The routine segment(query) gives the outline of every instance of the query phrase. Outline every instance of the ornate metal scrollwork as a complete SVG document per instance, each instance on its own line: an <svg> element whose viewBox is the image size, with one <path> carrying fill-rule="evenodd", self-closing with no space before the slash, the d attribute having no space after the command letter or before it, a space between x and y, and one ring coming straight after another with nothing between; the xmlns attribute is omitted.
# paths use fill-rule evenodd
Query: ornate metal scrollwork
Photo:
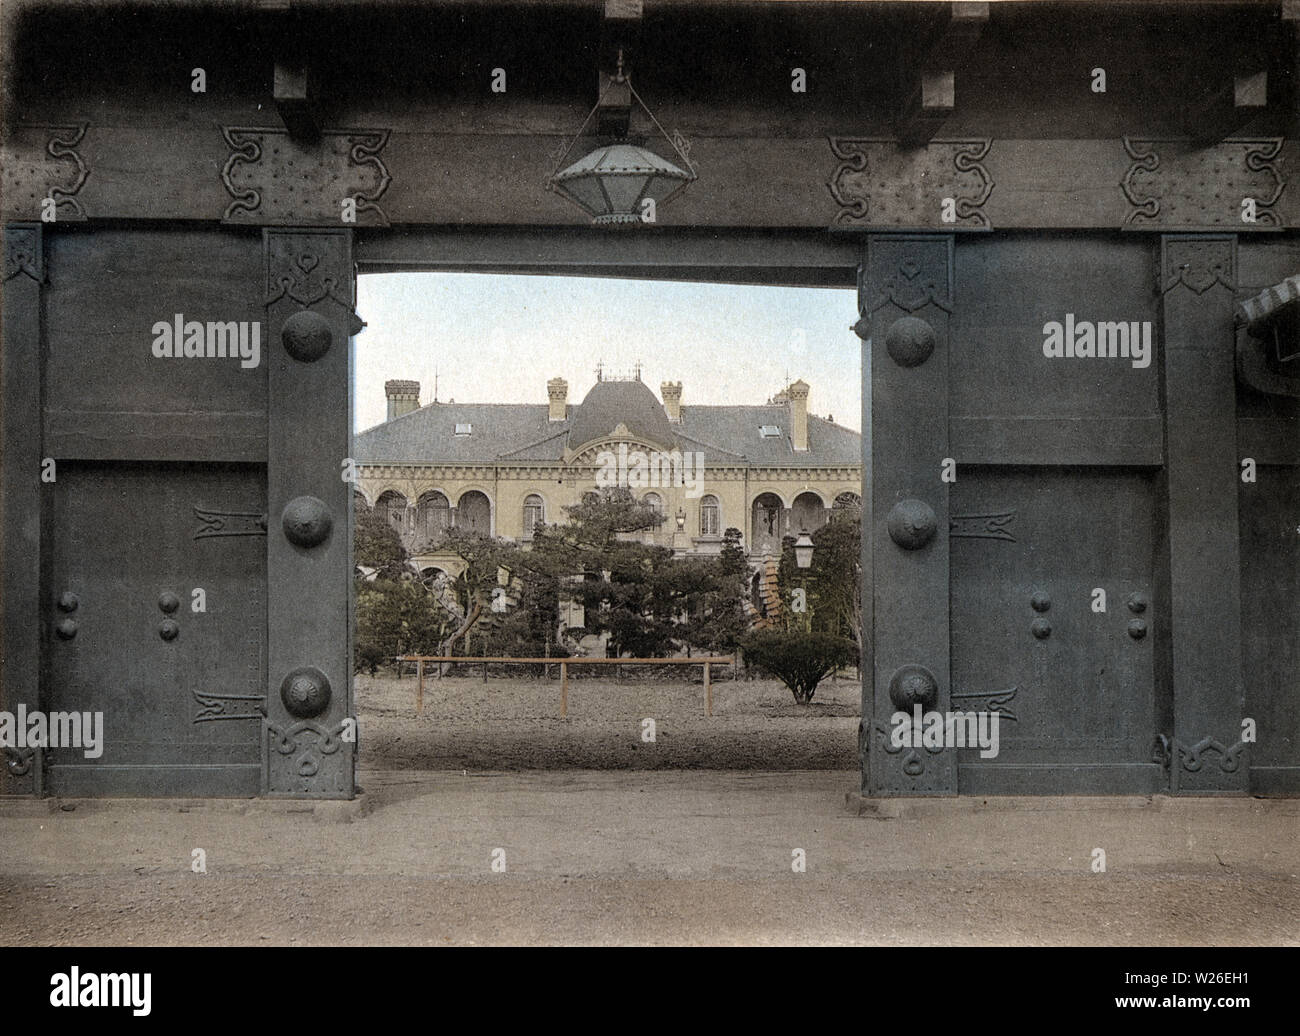
<svg viewBox="0 0 1300 1036"><path fill-rule="evenodd" d="M35 756L35 750L31 748L16 748L8 746L0 746L0 750L4 754L6 769L11 775L17 777L27 776L31 771Z"/></svg>
<svg viewBox="0 0 1300 1036"><path fill-rule="evenodd" d="M248 695L215 693L192 690L192 697L199 708L192 721L196 724L202 722L236 720L259 719L265 715L265 695Z"/></svg>
<svg viewBox="0 0 1300 1036"><path fill-rule="evenodd" d="M1011 534L1010 527L1018 514L1014 509L1005 512L958 515L951 515L949 521L950 526L949 535L953 538L981 538L1016 542L1015 536Z"/></svg>
<svg viewBox="0 0 1300 1036"><path fill-rule="evenodd" d="M241 536L256 535L265 536L267 529L267 515L262 512L242 512L213 510L195 506L192 511L200 521L200 525L193 535L194 539L218 536Z"/></svg>
<svg viewBox="0 0 1300 1036"><path fill-rule="evenodd" d="M1220 771L1229 774L1237 772L1247 745L1245 741L1236 741L1230 746L1226 746L1217 739L1208 736L1189 746L1175 739L1174 747L1183 770L1190 772L1199 772L1203 767L1207 756L1211 754L1217 756Z"/></svg>

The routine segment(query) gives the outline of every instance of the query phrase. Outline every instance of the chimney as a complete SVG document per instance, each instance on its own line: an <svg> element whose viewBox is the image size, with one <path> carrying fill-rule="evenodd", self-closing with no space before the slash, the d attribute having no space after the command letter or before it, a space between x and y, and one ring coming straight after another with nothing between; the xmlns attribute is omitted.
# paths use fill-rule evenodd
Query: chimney
<svg viewBox="0 0 1300 1036"><path fill-rule="evenodd" d="M808 447L808 406L809 384L799 380L789 386L787 391L790 414L792 447L796 451L806 451Z"/></svg>
<svg viewBox="0 0 1300 1036"><path fill-rule="evenodd" d="M401 380L389 380L384 383L387 400L387 420L392 420L419 408L419 395L420 385L419 381Z"/></svg>
<svg viewBox="0 0 1300 1036"><path fill-rule="evenodd" d="M681 423L681 406L682 386L681 382L662 382L661 387L661 393L668 419L674 423Z"/></svg>
<svg viewBox="0 0 1300 1036"><path fill-rule="evenodd" d="M549 405L549 420L553 422L561 422L567 419L567 382L562 378L557 377L549 380L547 386Z"/></svg>

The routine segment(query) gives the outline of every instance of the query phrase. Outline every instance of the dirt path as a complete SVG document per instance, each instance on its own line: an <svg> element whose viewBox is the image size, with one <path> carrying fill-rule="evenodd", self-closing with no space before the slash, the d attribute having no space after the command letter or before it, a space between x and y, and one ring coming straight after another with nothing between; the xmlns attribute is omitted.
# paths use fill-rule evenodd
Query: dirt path
<svg viewBox="0 0 1300 1036"><path fill-rule="evenodd" d="M720 773L406 773L364 772L365 809L315 808L305 803L236 800L199 803L117 800L58 804L0 803L0 942L7 944L679 944L1132 944L1300 945L1300 802L1211 799L1068 799L938 800L898 803L876 816L859 816L843 807L856 772ZM207 874L191 871L193 849L205 849ZM1107 870L1092 871L1093 848L1106 849ZM492 870L495 849L504 850L505 872ZM802 849L806 870L792 870L795 849Z"/></svg>

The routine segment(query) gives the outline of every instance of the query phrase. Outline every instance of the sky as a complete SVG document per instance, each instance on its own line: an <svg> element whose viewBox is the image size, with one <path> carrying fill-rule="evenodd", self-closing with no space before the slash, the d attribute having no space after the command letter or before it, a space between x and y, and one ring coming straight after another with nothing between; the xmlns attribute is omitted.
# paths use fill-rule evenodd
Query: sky
<svg viewBox="0 0 1300 1036"><path fill-rule="evenodd" d="M354 431L367 429L386 419L385 380L419 380L421 406L433 401L435 374L439 401L547 403L546 381L557 376L567 379L569 403L579 403L594 383L597 363L603 360L606 376L629 374L640 361L643 379L659 398L661 381L683 382L683 404L759 404L799 377L810 385L809 412L860 430L860 342L849 327L858 317L853 289L756 286L579 277L432 272L366 274L359 278L357 310L368 325L355 339Z"/></svg>

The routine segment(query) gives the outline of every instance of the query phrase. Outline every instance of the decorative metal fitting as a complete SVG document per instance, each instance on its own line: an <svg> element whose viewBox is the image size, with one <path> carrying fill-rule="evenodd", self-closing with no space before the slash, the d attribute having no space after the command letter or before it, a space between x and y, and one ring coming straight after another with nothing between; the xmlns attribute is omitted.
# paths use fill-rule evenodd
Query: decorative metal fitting
<svg viewBox="0 0 1300 1036"><path fill-rule="evenodd" d="M286 506L282 514L282 527L287 538L295 545L307 548L318 546L328 538L332 529L332 517L328 506L318 498L304 495L291 500Z"/></svg>
<svg viewBox="0 0 1300 1036"><path fill-rule="evenodd" d="M1042 640L1047 638L1051 635L1052 629L1051 623L1047 619L1039 617L1035 619L1031 625L1031 633L1038 639Z"/></svg>
<svg viewBox="0 0 1300 1036"><path fill-rule="evenodd" d="M906 550L916 550L926 545L935 535L937 522L933 509L923 501L916 499L905 499L894 504L886 518L889 535L895 544Z"/></svg>
<svg viewBox="0 0 1300 1036"><path fill-rule="evenodd" d="M938 701L938 683L932 672L922 665L908 664L897 669L890 679L889 688L890 699L897 709L909 712L918 704L925 708L933 707Z"/></svg>
<svg viewBox="0 0 1300 1036"><path fill-rule="evenodd" d="M77 622L67 617L56 625L56 632L59 638L65 640L69 640L75 637L78 631L78 626Z"/></svg>
<svg viewBox="0 0 1300 1036"><path fill-rule="evenodd" d="M935 330L926 320L912 316L905 316L894 321L886 331L885 344L890 357L901 367L912 368L922 364L932 355L935 345Z"/></svg>
<svg viewBox="0 0 1300 1036"><path fill-rule="evenodd" d="M79 599L77 595L70 591L65 591L61 594L56 606L62 611L71 613L76 610L79 604Z"/></svg>
<svg viewBox="0 0 1300 1036"><path fill-rule="evenodd" d="M287 711L295 717L304 719L319 716L328 708L331 697L331 686L325 675L317 668L310 666L303 666L295 669L285 676L280 689L281 699Z"/></svg>
<svg viewBox="0 0 1300 1036"><path fill-rule="evenodd" d="M1145 594L1139 591L1134 591L1128 595L1126 603L1129 609L1133 612L1139 614L1144 613L1148 605L1148 600Z"/></svg>
<svg viewBox="0 0 1300 1036"><path fill-rule="evenodd" d="M288 317L283 324L281 334L283 345L291 357L304 363L317 361L326 354L332 346L333 336L332 329L328 321L318 313L308 310L303 310Z"/></svg>
<svg viewBox="0 0 1300 1036"><path fill-rule="evenodd" d="M171 619L164 619L159 627L159 635L165 641L169 642L175 640L179 634L180 630L179 624L175 621Z"/></svg>
<svg viewBox="0 0 1300 1036"><path fill-rule="evenodd" d="M1037 612L1044 613L1051 609L1051 599L1049 594L1044 591L1036 591L1031 597L1030 603L1032 608Z"/></svg>
<svg viewBox="0 0 1300 1036"><path fill-rule="evenodd" d="M180 605L180 599L176 594L170 591L165 591L158 597L158 606L162 612L169 615L175 613Z"/></svg>
<svg viewBox="0 0 1300 1036"><path fill-rule="evenodd" d="M1143 639L1147 634L1147 624L1142 619L1135 619L1129 622L1127 629L1129 636L1136 640Z"/></svg>

